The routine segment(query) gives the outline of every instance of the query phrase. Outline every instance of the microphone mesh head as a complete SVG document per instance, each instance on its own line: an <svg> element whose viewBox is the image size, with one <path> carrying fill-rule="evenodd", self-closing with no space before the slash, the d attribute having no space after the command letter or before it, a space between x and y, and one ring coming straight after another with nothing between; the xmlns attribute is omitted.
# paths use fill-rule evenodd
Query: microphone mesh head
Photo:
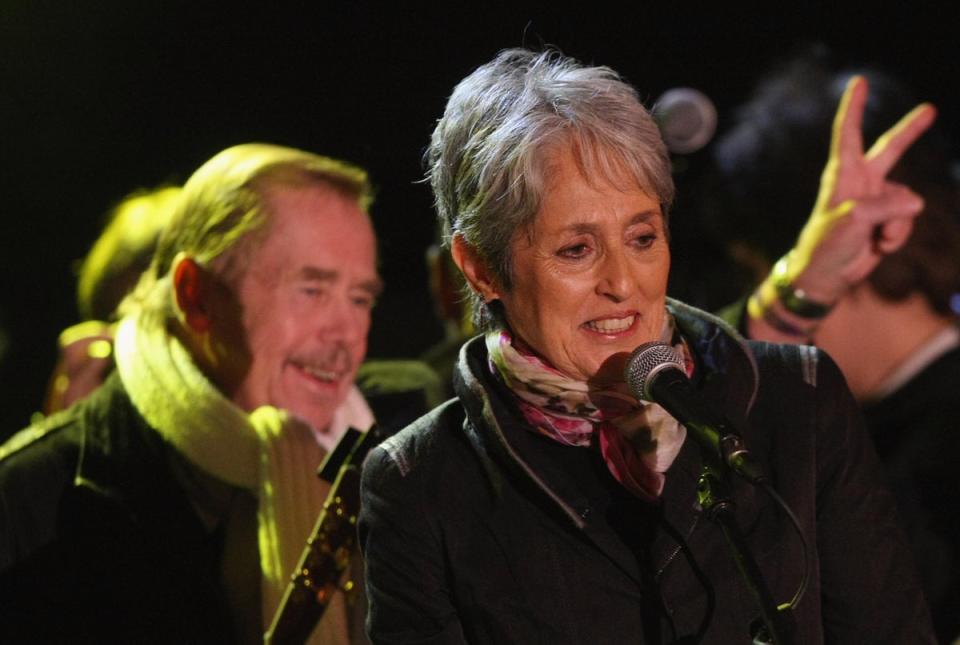
<svg viewBox="0 0 960 645"><path fill-rule="evenodd" d="M642 344L633 351L626 365L624 375L626 383L637 398L648 401L653 401L647 390L651 378L664 367L674 367L683 371L685 370L682 357L678 351L666 343L656 341Z"/></svg>

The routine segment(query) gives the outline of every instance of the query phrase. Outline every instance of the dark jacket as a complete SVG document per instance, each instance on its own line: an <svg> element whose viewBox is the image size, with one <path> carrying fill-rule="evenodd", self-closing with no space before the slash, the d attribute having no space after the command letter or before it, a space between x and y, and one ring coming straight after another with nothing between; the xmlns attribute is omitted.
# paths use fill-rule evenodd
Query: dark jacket
<svg viewBox="0 0 960 645"><path fill-rule="evenodd" d="M223 574L227 535L223 522L213 531L206 529L171 469L172 449L139 415L115 373L86 400L19 433L0 447L0 643L229 643L251 639L237 637L238 621L259 631L260 615L232 619ZM425 384L413 378L422 372L413 369L411 378L399 384L372 377L366 398L387 435L425 411ZM250 562L258 585L259 562L255 537L232 562ZM356 603L349 619L358 643L365 642L362 635L363 603ZM367 374L396 376L409 366L379 365Z"/></svg>
<svg viewBox="0 0 960 645"><path fill-rule="evenodd" d="M960 464L960 348L954 348L939 357L899 388L882 399L863 404L862 409L866 428L872 439L897 503L899 515L918 568L921 585L930 608L936 633L941 642L951 642L960 637L960 489L955 481ZM746 323L745 298L719 312L722 318L744 333Z"/></svg>
<svg viewBox="0 0 960 645"><path fill-rule="evenodd" d="M482 339L466 344L457 375L458 397L417 421L371 454L364 468L360 536L366 559L370 614L367 626L373 643L749 643L750 625L759 613L726 548L722 532L699 508L696 489L703 459L700 450L689 437L670 469L660 503L648 506L627 495L609 474L595 450L563 446L528 430L505 389L491 376ZM695 384L704 400L737 427L769 473L774 486L799 518L809 545L810 586L795 613L796 643L932 643L928 614L873 451L863 432L860 417L834 363L813 348L746 343L717 320L676 302L670 305L696 357ZM738 479L728 480L738 523L776 602L788 602L800 583L804 567L803 549L788 519L763 492Z"/></svg>
<svg viewBox="0 0 960 645"><path fill-rule="evenodd" d="M942 642L951 642L960 637L960 487L957 483L957 474L960 467L960 349L955 348L938 358L902 387L882 400L865 405L863 409L866 426L873 439L896 499L908 540L916 560L922 585L930 606L936 631Z"/></svg>
<svg viewBox="0 0 960 645"><path fill-rule="evenodd" d="M233 642L233 629L219 575L223 532L207 533L171 473L165 453L169 449L136 411L115 374L100 389L76 406L14 436L0 454L0 642L195 643Z"/></svg>

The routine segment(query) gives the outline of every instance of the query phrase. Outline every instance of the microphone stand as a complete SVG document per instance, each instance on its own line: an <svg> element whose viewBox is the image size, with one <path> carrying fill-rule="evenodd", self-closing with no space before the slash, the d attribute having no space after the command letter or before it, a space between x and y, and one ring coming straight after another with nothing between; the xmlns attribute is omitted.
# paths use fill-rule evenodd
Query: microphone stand
<svg viewBox="0 0 960 645"><path fill-rule="evenodd" d="M740 437L722 417L716 416L702 401L687 376L682 357L669 345L657 341L640 345L632 354L624 371L624 378L638 399L658 403L685 427L700 447L704 465L698 483L698 500L708 519L721 527L728 548L744 581L760 610L762 625L753 620L750 627L754 645L793 645L795 641L795 624L790 609L799 600L806 585L806 573L795 599L779 611L736 521L733 501L726 487L726 475L734 473L755 486L759 485L778 502L798 530L804 545L801 527L794 515L769 484L760 462L753 458Z"/></svg>
<svg viewBox="0 0 960 645"><path fill-rule="evenodd" d="M715 451L703 449L704 465L698 483L698 500L707 517L721 528L729 550L750 592L759 608L763 626L757 631L755 622L751 627L754 645L794 645L795 633L792 615L778 609L759 568L736 521L733 501L725 485L719 460Z"/></svg>

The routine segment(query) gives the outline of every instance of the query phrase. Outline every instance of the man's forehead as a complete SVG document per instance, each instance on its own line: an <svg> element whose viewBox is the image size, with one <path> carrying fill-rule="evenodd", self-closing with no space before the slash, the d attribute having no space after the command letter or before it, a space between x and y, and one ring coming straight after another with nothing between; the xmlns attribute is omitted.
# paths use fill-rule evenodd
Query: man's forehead
<svg viewBox="0 0 960 645"><path fill-rule="evenodd" d="M269 212L271 206L281 206L285 203L321 198L332 201L342 201L355 206L357 210L366 213L366 209L362 206L362 196L355 190L332 179L315 176L303 177L278 177L261 179L255 186Z"/></svg>
<svg viewBox="0 0 960 645"><path fill-rule="evenodd" d="M345 227L357 232L369 233L372 239L372 223L368 214L362 207L358 197L332 185L317 182L308 184L271 184L261 190L261 206L265 221L266 228L277 228L279 221L283 220L282 227L290 220L299 220L302 226L321 231L331 228Z"/></svg>
<svg viewBox="0 0 960 645"><path fill-rule="evenodd" d="M321 280L329 282L343 280L378 293L381 280L377 270L377 244L370 217L361 207L355 196L347 194L342 190L324 183L313 182L309 184L272 184L264 188L263 195L266 221L261 257L283 266L283 273L299 279Z"/></svg>

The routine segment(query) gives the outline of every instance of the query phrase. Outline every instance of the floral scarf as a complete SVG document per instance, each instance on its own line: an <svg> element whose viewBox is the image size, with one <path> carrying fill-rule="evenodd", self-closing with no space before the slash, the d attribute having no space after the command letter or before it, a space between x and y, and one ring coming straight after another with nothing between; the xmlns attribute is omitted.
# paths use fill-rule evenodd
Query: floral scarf
<svg viewBox="0 0 960 645"><path fill-rule="evenodd" d="M531 430L570 446L598 446L610 472L622 485L639 498L652 501L661 495L665 480L664 473L673 462L685 439L686 429L657 404L638 401L630 392L625 382L602 388L570 378L514 342L510 332L501 329L486 333L486 341L492 373L500 378L515 396L519 407ZM672 344L682 354L688 377L693 371L693 360L685 341L675 331L672 318L668 314L661 339Z"/></svg>

